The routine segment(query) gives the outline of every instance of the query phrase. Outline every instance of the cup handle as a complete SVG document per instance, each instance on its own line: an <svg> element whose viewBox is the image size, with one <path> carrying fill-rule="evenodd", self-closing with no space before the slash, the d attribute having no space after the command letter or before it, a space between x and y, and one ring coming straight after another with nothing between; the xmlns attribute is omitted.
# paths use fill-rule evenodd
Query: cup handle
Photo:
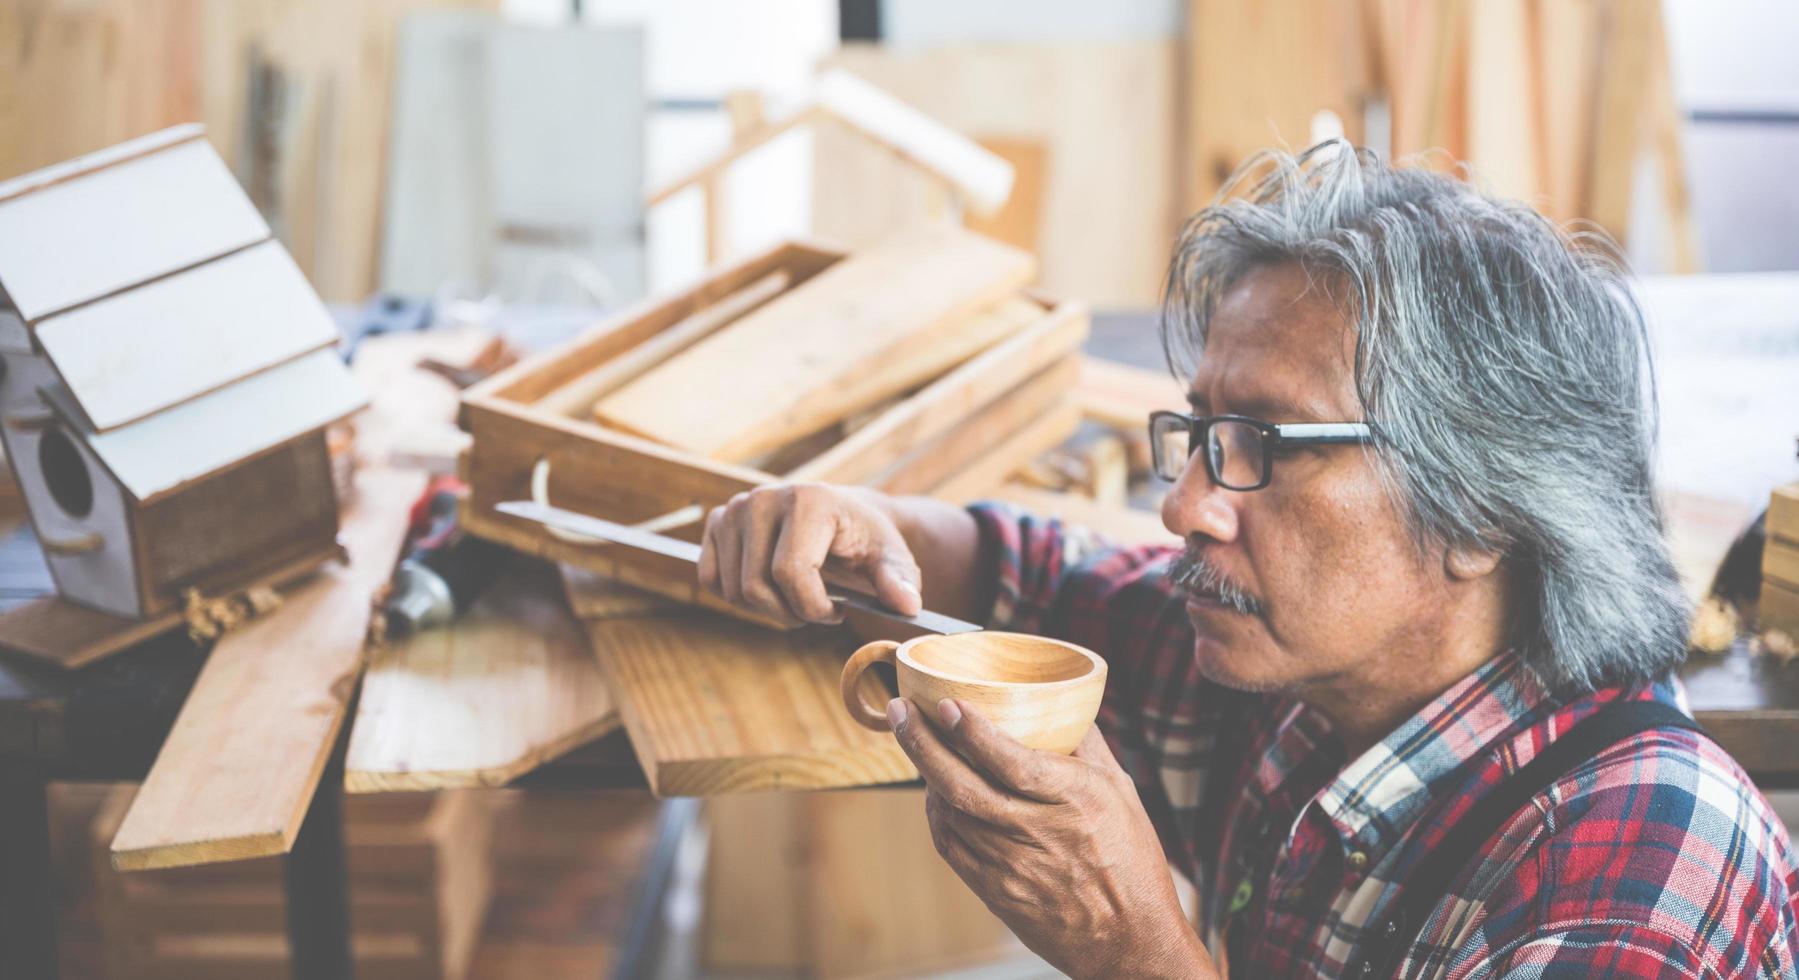
<svg viewBox="0 0 1799 980"><path fill-rule="evenodd" d="M871 706L862 698L859 690L862 676L869 666L878 661L896 665L896 652L900 644L890 640L877 640L864 645L846 662L841 677L841 695L846 708L853 719L866 728L882 732L891 731L886 713Z"/></svg>

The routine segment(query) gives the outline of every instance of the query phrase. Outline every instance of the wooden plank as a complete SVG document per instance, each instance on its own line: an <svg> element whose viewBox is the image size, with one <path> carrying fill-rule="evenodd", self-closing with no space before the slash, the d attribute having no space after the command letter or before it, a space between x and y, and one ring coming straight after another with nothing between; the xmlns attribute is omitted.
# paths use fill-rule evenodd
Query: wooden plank
<svg viewBox="0 0 1799 980"><path fill-rule="evenodd" d="M1771 493L1766 522L1767 531L1770 535L1794 541L1799 541L1799 482L1776 487Z"/></svg>
<svg viewBox="0 0 1799 980"><path fill-rule="evenodd" d="M70 669L81 667L179 626L182 621L181 613L174 611L146 619L127 618L87 608L54 596L37 599L0 615L0 649Z"/></svg>
<svg viewBox="0 0 1799 980"><path fill-rule="evenodd" d="M737 972L803 973L808 962L805 914L807 905L808 838L812 829L807 818L807 798L797 793L766 793L718 797L706 802L705 811L708 844L700 936L701 967L709 974Z"/></svg>
<svg viewBox="0 0 1799 980"><path fill-rule="evenodd" d="M51 184L0 203L0 282L28 324L62 309L126 288L266 239L270 231L209 143L193 138L154 152ZM19 179L33 183L34 174Z"/></svg>
<svg viewBox="0 0 1799 980"><path fill-rule="evenodd" d="M465 400L473 404L505 401L522 404L535 402L599 364L643 342L689 316L776 271L786 271L795 287L844 257L840 250L799 242L783 242L739 263L710 272L705 278L673 296L647 300L598 323L575 338L526 359L468 389Z"/></svg>
<svg viewBox="0 0 1799 980"><path fill-rule="evenodd" d="M1655 57L1656 23L1661 15L1659 5L1634 0L1606 3L1604 37L1594 119L1593 148L1584 197L1584 214L1622 243L1628 243L1631 200L1638 160L1644 147Z"/></svg>
<svg viewBox="0 0 1799 980"><path fill-rule="evenodd" d="M1068 355L986 405L945 436L922 447L870 482L892 494L922 494L971 470L987 471L986 458L1009 438L1067 400L1067 394L1080 374L1080 357ZM1063 436L1073 432L1073 424Z"/></svg>
<svg viewBox="0 0 1799 980"><path fill-rule="evenodd" d="M575 417L585 416L595 401L772 299L790 286L792 276L785 270L776 270L749 285L686 317L615 357L611 358L544 395L536 404L542 410Z"/></svg>
<svg viewBox="0 0 1799 980"><path fill-rule="evenodd" d="M280 244L271 240L198 267L37 323L36 337L93 429L107 431L236 382L241 378L335 343L339 335L335 322Z"/></svg>
<svg viewBox="0 0 1799 980"><path fill-rule="evenodd" d="M1351 4L1318 5L1305 0L1188 0L1185 56L1182 206L1187 213L1211 204L1233 172L1255 151L1271 147L1299 151L1312 143L1313 116L1325 111L1335 114L1350 138L1359 140L1361 102L1366 88L1353 76L1356 17Z"/></svg>
<svg viewBox="0 0 1799 980"><path fill-rule="evenodd" d="M497 502L530 497L531 473L539 459L550 461L549 503L627 524L642 521L691 504L717 506L739 492L775 479L771 474L701 459L587 423L539 412L498 399L465 398L465 422L475 441L464 466L471 493L462 511L466 530L529 554L585 567L627 584L733 615L752 616L697 588L692 564L631 549L565 542L550 535L538 524L494 512ZM696 542L701 528L697 525L668 532Z"/></svg>
<svg viewBox="0 0 1799 980"><path fill-rule="evenodd" d="M816 79L817 98L834 119L859 131L940 178L958 191L978 214L991 215L1003 206L1013 188L1014 174L1009 162L890 94L845 70L827 70Z"/></svg>
<svg viewBox="0 0 1799 980"><path fill-rule="evenodd" d="M1160 410L1182 411L1187 408L1185 387L1166 371L1151 371L1103 358L1088 357L1084 359L1076 395L1085 417L1126 433L1145 432L1149 413Z"/></svg>
<svg viewBox="0 0 1799 980"><path fill-rule="evenodd" d="M358 475L358 494L342 532L351 559L346 566L329 568L290 595L278 610L223 637L212 651L112 845L115 866L127 870L177 866L281 853L290 849L340 725L362 664L371 595L388 579L405 530L408 509L424 487L424 475L366 469Z"/></svg>
<svg viewBox="0 0 1799 980"><path fill-rule="evenodd" d="M807 901L801 906L810 947L810 973L827 977L897 975L926 976L1005 955L1017 947L1011 933L935 852L921 790L807 794Z"/></svg>
<svg viewBox="0 0 1799 980"><path fill-rule="evenodd" d="M1763 554L1762 572L1765 581L1772 581L1794 590L1799 590L1799 543L1769 536L1765 542Z"/></svg>
<svg viewBox="0 0 1799 980"><path fill-rule="evenodd" d="M139 501L147 501L189 482L246 460L349 414L364 405L367 396L349 375L334 350L319 350L210 394L183 403L130 426L87 436L85 441L116 480ZM78 423L79 411L63 389L49 391L51 405L67 418Z"/></svg>
<svg viewBox="0 0 1799 980"><path fill-rule="evenodd" d="M52 595L0 614L0 649L69 669L81 668L183 624L183 612L176 607L145 618L122 617L81 606ZM334 542L325 550L316 550L276 566L272 570L242 583L240 589L283 586L307 575L338 552ZM217 593L202 593L215 598Z"/></svg>
<svg viewBox="0 0 1799 980"><path fill-rule="evenodd" d="M347 756L345 787L351 794L502 785L560 754L618 728L619 718L581 628L562 600L553 567L520 558L451 629L429 630L371 651Z"/></svg>
<svg viewBox="0 0 1799 980"><path fill-rule="evenodd" d="M1763 580L1758 608L1758 626L1763 629L1778 629L1799 637L1799 588L1791 588L1772 580Z"/></svg>
<svg viewBox="0 0 1799 980"><path fill-rule="evenodd" d="M1044 139L1000 136L988 136L977 140L981 145L1008 162L1015 169L1012 190L1003 207L990 215L966 214L964 224L972 231L1035 253L1039 252L1039 246L1047 179L1050 168L1048 145Z"/></svg>
<svg viewBox="0 0 1799 980"><path fill-rule="evenodd" d="M842 665L859 641L845 628L810 628L783 634L715 616L688 612L672 616L589 621L588 632L652 790L660 797L833 787L900 781L917 775L891 735L862 728L843 710L838 683Z"/></svg>
<svg viewBox="0 0 1799 980"><path fill-rule="evenodd" d="M930 495L954 503L965 504L981 498L1002 485L1008 477L1027 462L1065 440L1079 426L1080 412L1078 404L1071 399L1064 399L997 445L978 462L931 489Z"/></svg>
<svg viewBox="0 0 1799 980"><path fill-rule="evenodd" d="M869 44L847 44L825 59L824 65L846 69L970 137L1031 140L1045 147L1048 161L1036 249L1041 261L1040 285L1050 293L1077 298L1098 308L1142 308L1158 303L1170 245L1182 213L1177 165L1177 46L1172 40L1160 39L1124 42L1032 44L968 43L907 50ZM876 240L930 212L942 196L938 186L892 154L834 126L814 128L813 229L820 237L857 247Z"/></svg>
<svg viewBox="0 0 1799 980"><path fill-rule="evenodd" d="M1538 123L1546 100L1536 47L1539 39L1532 29L1532 0L1485 0L1467 5L1467 157L1481 181L1502 197L1535 202L1545 189L1542 129Z"/></svg>
<svg viewBox="0 0 1799 980"><path fill-rule="evenodd" d="M1020 296L1011 296L964 319L947 321L932 330L915 335L914 340L892 352L860 383L876 390L902 392L916 387L922 379L931 379L981 353L1044 317L1046 311L1040 304Z"/></svg>
<svg viewBox="0 0 1799 980"><path fill-rule="evenodd" d="M957 427L981 407L1080 346L1090 330L1087 310L1079 304L1062 304L1054 308L1044 319L984 352L924 388L788 475L789 480L858 483L868 480L928 442Z"/></svg>
<svg viewBox="0 0 1799 980"><path fill-rule="evenodd" d="M1538 207L1556 221L1569 221L1584 215L1598 85L1600 33L1604 5L1597 2L1566 3L1555 0L1537 0L1533 6L1539 55L1540 89L1544 96L1539 120L1544 158L1544 196Z"/></svg>
<svg viewBox="0 0 1799 980"><path fill-rule="evenodd" d="M958 229L934 225L912 230L850 257L599 401L594 411L606 424L714 458L739 461L801 438L902 391L908 379L882 371L883 363L922 335L998 302L1030 278L1035 264L1027 254ZM919 361L917 367L947 367Z"/></svg>

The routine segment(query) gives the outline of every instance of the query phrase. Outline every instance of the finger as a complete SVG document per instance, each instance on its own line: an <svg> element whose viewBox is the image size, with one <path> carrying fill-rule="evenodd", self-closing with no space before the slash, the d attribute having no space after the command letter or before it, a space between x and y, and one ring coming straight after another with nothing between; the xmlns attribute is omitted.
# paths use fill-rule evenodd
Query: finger
<svg viewBox="0 0 1799 980"><path fill-rule="evenodd" d="M744 508L747 516L740 560L740 591L745 601L756 610L781 619L797 621L772 579L772 557L775 540L785 522L783 490L760 489L751 492Z"/></svg>
<svg viewBox="0 0 1799 980"><path fill-rule="evenodd" d="M724 510L722 506L712 508L707 514L702 537L702 552L696 568L697 581L701 587L715 593L719 592L718 573L718 543L716 539L716 531Z"/></svg>
<svg viewBox="0 0 1799 980"><path fill-rule="evenodd" d="M1073 753L1073 757L1085 760L1103 768L1123 771L1122 766L1118 763L1107 742L1097 725L1091 726Z"/></svg>
<svg viewBox="0 0 1799 980"><path fill-rule="evenodd" d="M717 524L715 538L718 545L717 570L720 585L719 594L734 605L741 602L740 578L741 574L742 500L743 495L739 494L726 505Z"/></svg>
<svg viewBox="0 0 1799 980"><path fill-rule="evenodd" d="M957 812L933 792L927 790L926 805L927 820L934 847L942 859L961 877L964 867L978 867L966 840L955 825L953 815Z"/></svg>
<svg viewBox="0 0 1799 980"><path fill-rule="evenodd" d="M877 598L894 610L905 615L917 615L923 608L918 569L908 553L903 557L889 555L877 565L872 576Z"/></svg>
<svg viewBox="0 0 1799 980"><path fill-rule="evenodd" d="M849 567L862 574L869 582L876 597L890 608L907 615L914 615L923 609L919 568L903 536L889 520L879 520L861 524L864 534L845 534L839 541L833 552Z"/></svg>
<svg viewBox="0 0 1799 980"><path fill-rule="evenodd" d="M835 521L797 512L792 514L779 534L772 559L774 580L789 607L803 618L815 622L839 622L843 618L830 598L820 572L837 530Z"/></svg>
<svg viewBox="0 0 1799 980"><path fill-rule="evenodd" d="M1005 848L1016 848L1018 838L1003 827L986 822L964 811L958 810L934 790L927 789L926 808L928 820L939 823L960 840L967 851L979 859L987 866L1006 866L1012 862Z"/></svg>
<svg viewBox="0 0 1799 980"><path fill-rule="evenodd" d="M889 703L889 717L897 740L931 790L935 791L944 802L956 809L990 823L1012 826L1019 818L1018 803L998 790L945 744L930 724L908 700L900 698ZM903 705L903 714L895 707Z"/></svg>
<svg viewBox="0 0 1799 980"><path fill-rule="evenodd" d="M1025 747L964 702L945 698L936 706L946 741L1002 788L1040 802L1060 802L1066 798L1065 758Z"/></svg>

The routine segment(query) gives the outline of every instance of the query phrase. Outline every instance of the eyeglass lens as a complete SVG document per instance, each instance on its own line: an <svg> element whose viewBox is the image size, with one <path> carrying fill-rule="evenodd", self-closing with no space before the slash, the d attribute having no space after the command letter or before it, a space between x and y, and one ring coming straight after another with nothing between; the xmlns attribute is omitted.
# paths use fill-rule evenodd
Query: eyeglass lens
<svg viewBox="0 0 1799 980"><path fill-rule="evenodd" d="M1212 422L1208 429L1206 448L1211 471L1225 488L1242 489L1258 486L1262 483L1266 456L1263 445L1264 434L1253 424L1228 420ZM1183 416L1158 416L1152 429L1154 455L1158 475L1171 481L1178 479L1190 456L1190 427Z"/></svg>
<svg viewBox="0 0 1799 980"><path fill-rule="evenodd" d="M1227 488L1240 489L1256 486L1262 482L1265 454L1263 450L1263 434L1260 429L1247 423L1226 420L1213 423L1209 428L1208 451L1212 461L1212 470L1218 477L1221 484Z"/></svg>

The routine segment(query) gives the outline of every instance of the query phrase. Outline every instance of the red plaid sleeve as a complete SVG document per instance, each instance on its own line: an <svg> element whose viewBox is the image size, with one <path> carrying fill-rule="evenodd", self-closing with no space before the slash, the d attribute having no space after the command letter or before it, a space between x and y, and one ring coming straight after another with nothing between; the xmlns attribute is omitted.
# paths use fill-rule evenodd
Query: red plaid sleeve
<svg viewBox="0 0 1799 980"><path fill-rule="evenodd" d="M1267 700L1208 683L1198 673L1193 659L1194 635L1183 602L1166 578L1167 564L1180 550L1172 546L1119 547L1089 531L992 502L972 506L989 554L996 556L997 590L988 627L1055 637L1092 649L1108 662L1108 680L1098 722L1120 764L1130 773L1172 862L1192 878L1199 873L1200 856L1192 842L1217 839L1218 802L1207 799L1206 787L1229 779L1241 740Z"/></svg>

